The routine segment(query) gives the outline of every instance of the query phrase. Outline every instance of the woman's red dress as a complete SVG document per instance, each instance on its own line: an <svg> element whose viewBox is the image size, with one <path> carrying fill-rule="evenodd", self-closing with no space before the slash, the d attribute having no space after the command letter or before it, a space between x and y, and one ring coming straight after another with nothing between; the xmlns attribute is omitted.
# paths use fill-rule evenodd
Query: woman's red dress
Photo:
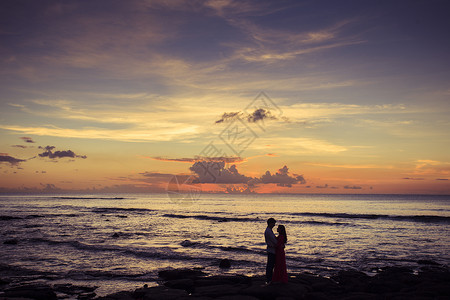
<svg viewBox="0 0 450 300"><path fill-rule="evenodd" d="M285 283L288 282L287 269L286 265L285 250L284 252L285 242L284 244L285 239L284 235L280 235L277 237L276 254L276 258L274 271L272 279L272 282L281 282Z"/></svg>

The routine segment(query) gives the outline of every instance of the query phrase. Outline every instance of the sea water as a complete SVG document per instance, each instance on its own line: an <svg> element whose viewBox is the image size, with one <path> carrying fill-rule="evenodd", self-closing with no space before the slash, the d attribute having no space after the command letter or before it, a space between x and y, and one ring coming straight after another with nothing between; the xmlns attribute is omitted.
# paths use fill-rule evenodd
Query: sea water
<svg viewBox="0 0 450 300"><path fill-rule="evenodd" d="M0 196L0 275L16 282L44 281L50 283L68 283L100 286L96 291L100 295L139 287L145 283L151 285L158 279L157 271L168 268L199 268L210 274L229 274L262 275L265 271L266 254L263 234L269 217L275 218L278 224L286 225L288 239L286 254L288 272L309 272L326 276L331 275L342 269L354 269L369 273L386 266L420 267L417 261L426 260L445 265L450 264L450 196L400 195L319 195L203 194L188 201L169 194L133 195L108 195ZM230 259L232 265L230 269L219 269L220 259Z"/></svg>

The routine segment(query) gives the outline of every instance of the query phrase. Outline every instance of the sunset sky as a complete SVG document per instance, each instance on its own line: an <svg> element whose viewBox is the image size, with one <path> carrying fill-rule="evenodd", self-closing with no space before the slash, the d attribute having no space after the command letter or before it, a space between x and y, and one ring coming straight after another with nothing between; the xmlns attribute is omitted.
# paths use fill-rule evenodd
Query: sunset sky
<svg viewBox="0 0 450 300"><path fill-rule="evenodd" d="M174 174L183 180L187 178L204 191L218 192L244 190L265 193L401 193L450 194L450 17L450 2L445 0L401 1L336 1L160 0L122 1L104 0L82 1L7 1L0 3L0 192L54 192L73 191L126 192L165 192Z"/></svg>

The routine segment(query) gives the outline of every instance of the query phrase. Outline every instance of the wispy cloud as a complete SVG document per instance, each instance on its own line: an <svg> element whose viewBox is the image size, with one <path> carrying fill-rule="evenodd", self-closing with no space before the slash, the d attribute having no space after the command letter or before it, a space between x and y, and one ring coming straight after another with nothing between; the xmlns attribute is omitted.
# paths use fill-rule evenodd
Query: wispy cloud
<svg viewBox="0 0 450 300"><path fill-rule="evenodd" d="M22 133L44 136L65 137L88 139L97 139L123 141L135 142L156 141L169 141L174 140L181 141L197 135L197 126L184 126L180 128L175 124L171 124L170 128L150 129L152 128L122 129L117 130L102 128L63 128L54 126L44 127L35 127L13 126L1 125L0 128Z"/></svg>
<svg viewBox="0 0 450 300"><path fill-rule="evenodd" d="M421 160L417 160L415 163L415 168L413 172L414 175L425 176L446 176L450 175L450 162L445 162L433 160L425 159Z"/></svg>
<svg viewBox="0 0 450 300"><path fill-rule="evenodd" d="M240 163L247 160L240 157L207 157L197 156L199 157L191 158L175 158L153 157L149 157L152 159L160 161L173 162L193 163L201 161L214 162L223 162L227 164L232 163L236 163L234 164Z"/></svg>
<svg viewBox="0 0 450 300"><path fill-rule="evenodd" d="M328 153L338 153L347 151L349 147L334 144L325 140L319 139L308 138L290 137L278 137L273 139L261 138L257 140L251 147L255 149L266 150L274 151L280 154L289 155L298 155L306 153L315 153L319 154Z"/></svg>
<svg viewBox="0 0 450 300"><path fill-rule="evenodd" d="M29 143L35 143L35 142L32 138L28 137L21 137L20 140L21 138L24 142Z"/></svg>
<svg viewBox="0 0 450 300"><path fill-rule="evenodd" d="M308 162L304 164L315 166L329 168L333 168L354 169L394 169L394 166L389 165L375 164L338 164L320 163L316 163Z"/></svg>

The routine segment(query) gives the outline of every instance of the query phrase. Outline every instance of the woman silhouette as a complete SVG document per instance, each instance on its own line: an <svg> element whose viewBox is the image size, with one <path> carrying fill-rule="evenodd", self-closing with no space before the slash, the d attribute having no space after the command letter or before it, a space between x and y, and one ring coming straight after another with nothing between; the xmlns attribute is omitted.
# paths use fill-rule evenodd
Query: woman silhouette
<svg viewBox="0 0 450 300"><path fill-rule="evenodd" d="M284 248L287 241L287 236L285 228L283 225L279 225L276 231L280 234L277 236L276 255L275 266L273 275L272 282L278 282L287 283L288 281L285 253Z"/></svg>

